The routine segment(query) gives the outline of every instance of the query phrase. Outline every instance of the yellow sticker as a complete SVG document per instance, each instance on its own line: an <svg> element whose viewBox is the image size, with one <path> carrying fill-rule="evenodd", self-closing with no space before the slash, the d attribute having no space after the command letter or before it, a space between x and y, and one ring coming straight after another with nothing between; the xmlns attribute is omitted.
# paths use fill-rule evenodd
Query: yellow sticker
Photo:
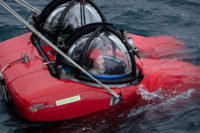
<svg viewBox="0 0 200 133"><path fill-rule="evenodd" d="M81 100L80 97L80 95L79 95L77 96L76 96L64 99L56 101L56 105L58 106L70 103L75 102Z"/></svg>

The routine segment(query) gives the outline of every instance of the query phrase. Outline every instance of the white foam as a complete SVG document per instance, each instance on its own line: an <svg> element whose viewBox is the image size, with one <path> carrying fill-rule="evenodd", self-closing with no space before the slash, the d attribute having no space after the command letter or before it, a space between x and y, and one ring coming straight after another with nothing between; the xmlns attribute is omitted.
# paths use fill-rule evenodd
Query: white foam
<svg viewBox="0 0 200 133"><path fill-rule="evenodd" d="M178 101L185 99L189 99L195 91L196 90L192 88L182 92L178 94L176 94L176 90L170 93L165 93L165 90L161 90L163 89L161 88L153 92L150 92L146 89L145 89L143 85L140 85L137 92L138 95L141 95L142 99L149 101L151 100L153 102L150 104L148 104L144 106L141 106L137 108L133 108L127 115L127 117L137 116L138 115L146 111L151 110L156 110L163 107L167 108L169 107L170 109L170 105L174 105L177 104ZM156 99L160 99L160 103L157 103L158 100ZM175 94L177 95L174 95Z"/></svg>

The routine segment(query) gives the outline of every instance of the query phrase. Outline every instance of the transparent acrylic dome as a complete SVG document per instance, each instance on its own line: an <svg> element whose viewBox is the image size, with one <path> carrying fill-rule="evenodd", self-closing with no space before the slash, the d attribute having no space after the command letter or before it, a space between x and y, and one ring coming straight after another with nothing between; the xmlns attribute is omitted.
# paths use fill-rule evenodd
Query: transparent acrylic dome
<svg viewBox="0 0 200 133"><path fill-rule="evenodd" d="M96 78L105 78L105 76L111 76L122 77L131 73L132 71L131 67L132 67L130 56L126 48L121 40L115 35L111 33L108 34L103 32L101 34L94 38L93 39L90 44L87 44L87 41L90 35L90 34L84 36L79 39L72 45L67 54L75 61L78 63L83 62L83 66L81 67L85 68L89 73L99 76ZM88 48L85 53L83 52L85 47L87 47ZM84 56L87 58L82 58L82 56Z"/></svg>
<svg viewBox="0 0 200 133"><path fill-rule="evenodd" d="M98 22L102 22L103 21L100 15L94 7L89 3L85 3L84 6L84 10L80 3L77 3L70 7L68 7L70 4L70 2L66 2L68 3L63 4L58 7L51 13L50 14L46 20L45 24L44 25L44 30L51 32L52 32L56 31L59 26L60 28L61 26L62 30L67 30L65 29L69 28L73 30L87 24ZM63 11L66 9L64 8L69 8L69 10L64 14L64 18L61 23L60 21L59 23L61 15L63 16Z"/></svg>

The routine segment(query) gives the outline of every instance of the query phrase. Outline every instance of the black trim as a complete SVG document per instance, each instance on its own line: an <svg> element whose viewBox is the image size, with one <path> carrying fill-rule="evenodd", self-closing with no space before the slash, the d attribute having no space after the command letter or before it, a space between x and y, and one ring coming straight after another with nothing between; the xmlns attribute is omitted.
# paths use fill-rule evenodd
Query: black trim
<svg viewBox="0 0 200 133"><path fill-rule="evenodd" d="M127 77L125 78L113 80L108 80L98 79L99 81L105 84L120 84L127 83L134 84L131 82L134 82L136 78L134 77ZM96 83L94 80L84 75L79 75L78 79L79 78L81 80L83 80L89 82Z"/></svg>
<svg viewBox="0 0 200 133"><path fill-rule="evenodd" d="M132 83L135 87L136 86L143 80L144 76L145 75L139 74Z"/></svg>
<svg viewBox="0 0 200 133"><path fill-rule="evenodd" d="M144 76L144 74L143 76L140 72L137 77L134 77L130 75L128 77L120 79L108 80L97 79L99 80L99 81L105 84L119 84L128 83L128 82L133 85L136 86L143 80ZM83 80L89 82L96 83L96 82L84 74L80 74L78 78L81 80Z"/></svg>

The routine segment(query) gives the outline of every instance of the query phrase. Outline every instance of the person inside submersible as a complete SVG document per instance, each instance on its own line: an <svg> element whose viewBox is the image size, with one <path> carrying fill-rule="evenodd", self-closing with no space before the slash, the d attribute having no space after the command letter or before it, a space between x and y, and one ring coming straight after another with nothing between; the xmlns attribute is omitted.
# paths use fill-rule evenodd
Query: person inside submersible
<svg viewBox="0 0 200 133"><path fill-rule="evenodd" d="M40 15L35 15L33 18L35 25L36 29L52 40L60 49L78 64L87 71L94 77L98 79L103 83L110 83L108 84L119 83L136 82L139 83L143 78L143 76L136 64L135 57L137 54L137 50L134 44L130 42L130 38L131 39L125 31L118 31L112 24L108 23L101 11L97 7L91 0L58 0L60 1L53 0L42 12ZM65 59L59 55L56 55L55 60L55 64L59 65L62 69L65 74L74 73L74 77L83 80L91 82L93 81L77 69L70 63Z"/></svg>

